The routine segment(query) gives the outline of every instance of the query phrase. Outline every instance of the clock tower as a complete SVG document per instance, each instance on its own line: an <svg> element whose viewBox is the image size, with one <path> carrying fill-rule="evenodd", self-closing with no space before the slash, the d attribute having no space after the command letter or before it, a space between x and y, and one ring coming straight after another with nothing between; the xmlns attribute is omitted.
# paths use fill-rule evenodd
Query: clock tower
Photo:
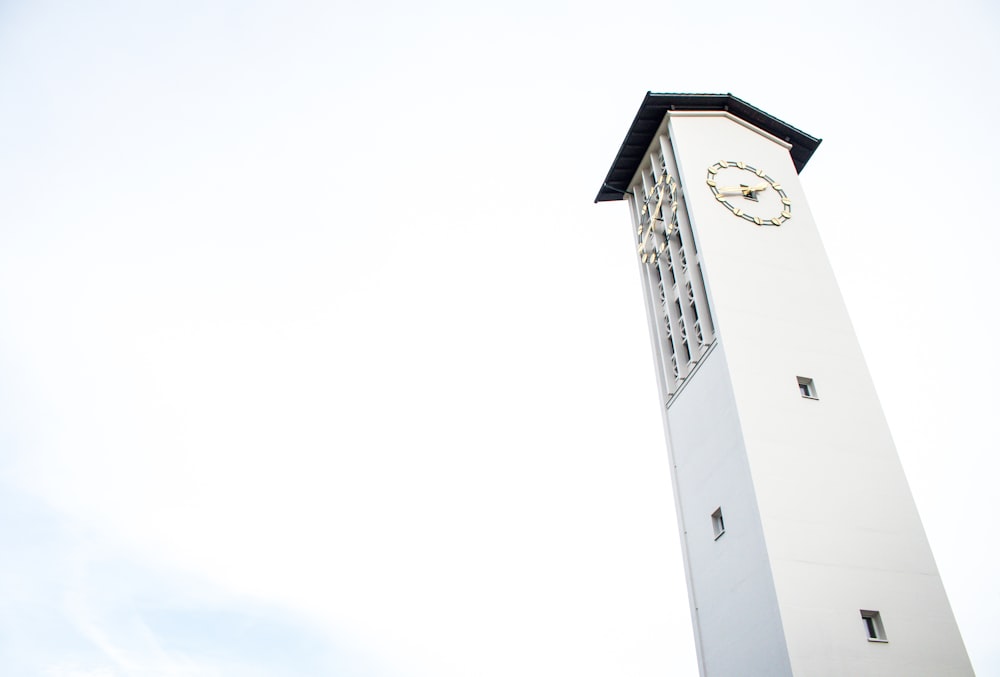
<svg viewBox="0 0 1000 677"><path fill-rule="evenodd" d="M672 478L701 677L959 677L973 673L853 328L797 176L821 141L730 95L647 93L595 201L626 201L647 313Z"/></svg>

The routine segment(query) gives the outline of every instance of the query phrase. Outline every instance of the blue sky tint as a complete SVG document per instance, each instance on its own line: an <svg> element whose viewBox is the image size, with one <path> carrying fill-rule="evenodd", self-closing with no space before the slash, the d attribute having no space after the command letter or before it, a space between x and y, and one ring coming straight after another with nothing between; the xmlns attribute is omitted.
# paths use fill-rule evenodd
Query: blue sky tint
<svg viewBox="0 0 1000 677"><path fill-rule="evenodd" d="M0 662L6 674L49 676L142 675L152 677L173 675L254 677L260 675L386 675L352 649L339 648L337 639L316 623L275 606L227 592L183 573L166 571L112 545L87 528L57 514L7 486L0 504L0 535L7 551L0 565L3 605L0 615Z"/></svg>

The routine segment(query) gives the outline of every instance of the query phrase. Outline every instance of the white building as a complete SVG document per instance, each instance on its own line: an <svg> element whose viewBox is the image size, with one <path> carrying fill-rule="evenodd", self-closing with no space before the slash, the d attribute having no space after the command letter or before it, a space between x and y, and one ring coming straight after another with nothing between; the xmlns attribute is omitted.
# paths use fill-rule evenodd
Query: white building
<svg viewBox="0 0 1000 677"><path fill-rule="evenodd" d="M625 200L630 211L660 393L701 675L705 677L956 677L973 673L869 374L797 175L820 141L729 95L648 94L645 98L596 200Z"/></svg>

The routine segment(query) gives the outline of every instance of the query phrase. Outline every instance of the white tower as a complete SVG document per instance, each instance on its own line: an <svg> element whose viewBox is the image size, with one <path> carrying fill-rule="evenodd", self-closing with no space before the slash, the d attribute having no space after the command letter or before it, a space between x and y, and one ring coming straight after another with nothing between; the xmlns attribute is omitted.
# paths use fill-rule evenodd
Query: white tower
<svg viewBox="0 0 1000 677"><path fill-rule="evenodd" d="M973 674L861 351L797 176L820 141L729 95L647 94L645 98L595 201L626 200L630 209L660 393L701 675L705 677L955 677Z"/></svg>

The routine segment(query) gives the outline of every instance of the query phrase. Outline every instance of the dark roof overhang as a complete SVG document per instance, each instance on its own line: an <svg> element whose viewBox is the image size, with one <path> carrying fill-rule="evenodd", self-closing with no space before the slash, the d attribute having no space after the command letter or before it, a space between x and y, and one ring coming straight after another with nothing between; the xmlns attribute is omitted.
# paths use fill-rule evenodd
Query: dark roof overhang
<svg viewBox="0 0 1000 677"><path fill-rule="evenodd" d="M672 110L683 111L725 111L791 144L791 154L796 170L800 173L822 140L809 135L730 94L679 94L647 92L641 105L594 202L621 200L667 112Z"/></svg>

